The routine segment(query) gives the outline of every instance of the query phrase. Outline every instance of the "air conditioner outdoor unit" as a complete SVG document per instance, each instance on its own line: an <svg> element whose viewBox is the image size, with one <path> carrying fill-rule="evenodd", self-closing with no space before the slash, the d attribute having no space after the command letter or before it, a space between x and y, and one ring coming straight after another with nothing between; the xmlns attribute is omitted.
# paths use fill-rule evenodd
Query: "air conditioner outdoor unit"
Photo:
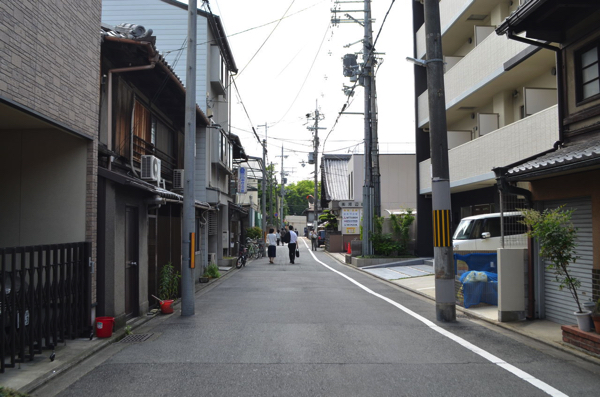
<svg viewBox="0 0 600 397"><path fill-rule="evenodd" d="M143 155L141 159L141 177L143 180L158 181L160 180L161 160L152 155Z"/></svg>
<svg viewBox="0 0 600 397"><path fill-rule="evenodd" d="M184 170L182 169L174 169L173 180L173 189L177 189L181 190L184 189Z"/></svg>
<svg viewBox="0 0 600 397"><path fill-rule="evenodd" d="M216 253L208 253L208 264L215 263L215 265L217 261L216 258Z"/></svg>

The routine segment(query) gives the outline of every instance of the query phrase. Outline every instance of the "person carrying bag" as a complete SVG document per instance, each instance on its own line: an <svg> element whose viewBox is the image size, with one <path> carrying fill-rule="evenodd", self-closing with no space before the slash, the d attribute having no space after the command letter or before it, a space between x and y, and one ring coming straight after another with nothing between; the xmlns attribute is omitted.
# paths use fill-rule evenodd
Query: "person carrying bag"
<svg viewBox="0 0 600 397"><path fill-rule="evenodd" d="M287 239L288 237L288 244L290 263L294 264L295 259L298 255L299 258L299 253L296 248L297 244L297 234L293 231L293 226L289 225L289 230L286 234Z"/></svg>

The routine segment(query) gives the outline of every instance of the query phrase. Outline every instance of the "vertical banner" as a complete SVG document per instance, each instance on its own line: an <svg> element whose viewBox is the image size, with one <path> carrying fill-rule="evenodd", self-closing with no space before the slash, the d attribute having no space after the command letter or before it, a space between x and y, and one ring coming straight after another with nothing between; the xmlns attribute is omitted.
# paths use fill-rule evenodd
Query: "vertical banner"
<svg viewBox="0 0 600 397"><path fill-rule="evenodd" d="M246 193L247 191L247 175L246 171L247 171L245 167L240 167L238 170L238 192L241 193Z"/></svg>

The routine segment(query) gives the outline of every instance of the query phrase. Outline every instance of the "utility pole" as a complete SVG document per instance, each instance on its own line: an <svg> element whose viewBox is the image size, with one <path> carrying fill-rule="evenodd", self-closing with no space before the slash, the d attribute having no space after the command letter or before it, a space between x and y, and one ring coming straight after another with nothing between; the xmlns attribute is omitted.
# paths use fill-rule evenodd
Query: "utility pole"
<svg viewBox="0 0 600 397"><path fill-rule="evenodd" d="M189 0L188 5L188 31L186 65L186 88L185 111L185 144L184 163L185 175L182 236L182 267L181 275L182 295L181 316L190 316L195 314L194 285L194 273L192 257L195 253L190 249L193 245L191 240L195 231L195 197L194 180L195 158L196 110L196 76L197 0Z"/></svg>
<svg viewBox="0 0 600 397"><path fill-rule="evenodd" d="M335 25L341 23L357 23L364 27L364 34L363 39L344 47L349 47L362 41L363 47L362 51L363 59L362 70L357 64L355 54L345 54L344 59L344 75L350 78L350 82L357 82L364 87L364 174L362 228L363 232L362 255L373 255L373 250L370 237L374 229L374 215L381 216L380 175L377 128L377 111L374 74L373 69L375 56L372 35L371 0L363 0L363 10L342 10L337 8L340 3L357 3L361 1L335 1L336 8L331 10L334 14L331 21ZM363 11L363 21L353 18L349 13ZM338 18L337 13L343 13L347 19ZM347 90L345 86L344 92L351 96L354 91Z"/></svg>
<svg viewBox="0 0 600 397"><path fill-rule="evenodd" d="M269 225L275 225L275 219L273 209L273 200L274 196L273 192L274 178L274 167L272 161L268 170L269 184L268 188L269 192Z"/></svg>
<svg viewBox="0 0 600 397"><path fill-rule="evenodd" d="M261 183L262 195L261 204L262 220L261 225L262 223L263 240L267 239L266 238L266 194L267 196L266 189L266 181L267 175L266 164L267 142L264 138L263 143L262 174L262 185ZM263 244L263 252L266 248L266 244Z"/></svg>
<svg viewBox="0 0 600 397"><path fill-rule="evenodd" d="M314 127L307 127L307 129L314 131L314 149L313 153L314 167L314 200L313 207L314 211L313 230L317 231L318 221L318 149L319 145L318 130L321 129L327 129L324 127L319 127L318 124L320 119L322 119L323 115L319 113L318 105L317 103L314 115ZM306 115L310 117L310 114Z"/></svg>
<svg viewBox="0 0 600 397"><path fill-rule="evenodd" d="M426 39L426 54L427 60L423 62L427 69L427 82L429 106L429 114L432 178L432 203L434 226L434 260L436 311L436 317L438 321L452 322L456 321L453 251L450 230L451 199L450 192L445 94L443 72L443 58L441 36L439 6L439 0L424 0L425 33Z"/></svg>
<svg viewBox="0 0 600 397"><path fill-rule="evenodd" d="M284 226L284 205L285 187L285 183L286 181L284 172L283 157L283 144L282 146L282 152L281 179L281 192L280 213L280 226L282 230Z"/></svg>

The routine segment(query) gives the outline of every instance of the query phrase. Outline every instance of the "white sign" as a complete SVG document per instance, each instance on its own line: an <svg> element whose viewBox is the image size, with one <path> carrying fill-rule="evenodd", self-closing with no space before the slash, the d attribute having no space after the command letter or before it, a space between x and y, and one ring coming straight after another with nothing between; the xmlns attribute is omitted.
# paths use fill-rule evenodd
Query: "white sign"
<svg viewBox="0 0 600 397"><path fill-rule="evenodd" d="M241 193L246 193L247 191L247 179L246 168L244 167L240 167L238 171L238 192Z"/></svg>
<svg viewBox="0 0 600 397"><path fill-rule="evenodd" d="M360 234L360 228L361 210L356 208L343 208L341 212L342 218L342 234Z"/></svg>
<svg viewBox="0 0 600 397"><path fill-rule="evenodd" d="M339 201L339 204L340 208L362 208L362 202L352 201Z"/></svg>

